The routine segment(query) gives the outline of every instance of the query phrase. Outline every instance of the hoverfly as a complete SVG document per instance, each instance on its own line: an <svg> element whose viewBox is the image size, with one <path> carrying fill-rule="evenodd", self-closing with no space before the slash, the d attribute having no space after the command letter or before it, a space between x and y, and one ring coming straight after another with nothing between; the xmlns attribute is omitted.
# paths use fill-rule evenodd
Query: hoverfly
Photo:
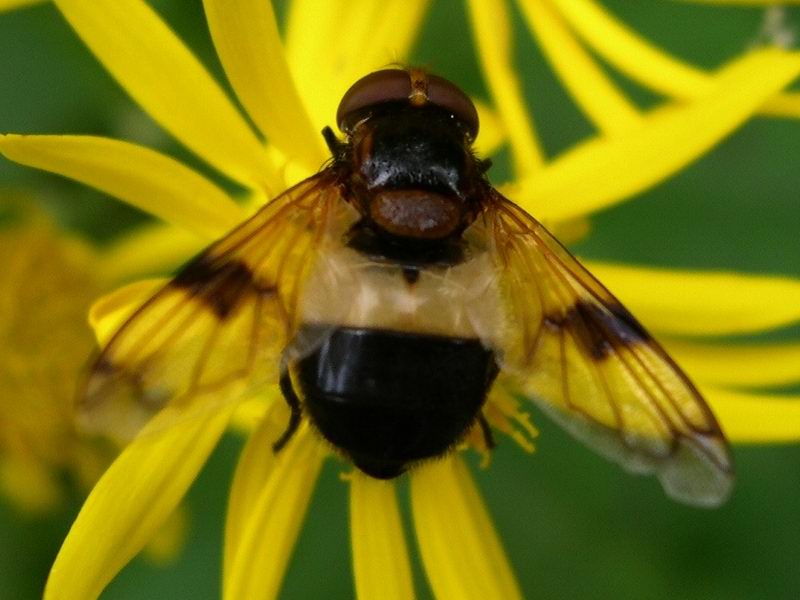
<svg viewBox="0 0 800 600"><path fill-rule="evenodd" d="M276 453L287 443L305 415L322 437L363 472L375 478L392 479L417 463L446 453L474 426L481 426L489 447L493 440L481 410L493 385L531 399L580 440L633 472L656 474L669 495L694 504L715 505L726 499L733 481L731 454L717 421L690 380L627 310L540 223L493 188L485 175L491 163L476 157L471 148L480 124L472 101L450 81L416 69L375 71L355 83L345 94L336 113L341 139L328 127L322 131L333 157L324 169L275 198L244 223L196 257L121 326L94 363L79 403L85 419L98 425L123 421L134 430L163 406L189 407L200 398L229 402L276 382L292 412L284 434L273 443Z"/></svg>

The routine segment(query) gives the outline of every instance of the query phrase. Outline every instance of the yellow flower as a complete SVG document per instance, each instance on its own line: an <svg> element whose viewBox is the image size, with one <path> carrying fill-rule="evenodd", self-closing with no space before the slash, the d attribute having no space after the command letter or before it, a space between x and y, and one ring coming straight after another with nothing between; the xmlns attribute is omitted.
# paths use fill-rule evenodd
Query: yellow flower
<svg viewBox="0 0 800 600"><path fill-rule="evenodd" d="M520 5L539 43L575 100L598 129L598 135L549 160L540 147L510 59L511 34L504 2L472 0L468 4L483 70L498 114L482 106L481 152L489 153L504 136L511 150L514 178L503 186L521 205L555 229L565 231L590 213L624 200L684 168L759 111L797 117L800 107L796 94L780 92L800 74L800 54L772 48L756 50L710 74L680 63L642 40L590 0L520 0ZM161 126L223 176L244 187L256 204L317 169L326 157L319 130L332 120L341 93L359 76L406 56L427 6L424 1L291 2L285 44L281 42L270 4L261 0L204 0L213 41L234 91L268 145L251 129L207 72L142 0L55 0L66 19L121 85ZM784 441L800 439L800 398L780 399L746 390L798 381L796 345L750 347L713 345L711 337L775 328L800 319L800 283L787 278L666 270L589 262L590 267L661 338L700 385L732 441ZM179 502L231 420L233 407L173 424L160 412L110 467L84 505L53 567L45 598L94 598L141 548ZM275 598L326 451L306 425L277 457L269 449L287 421L284 403L271 401L260 417L239 462L232 487L226 531L223 593L226 598ZM206 177L167 156L130 143L93 137L8 135L0 138L0 151L10 159L78 179L188 230L200 242L223 234L246 215L230 196ZM435 596L442 598L519 598L521 593L476 488L458 453L411 472L412 508L423 562ZM360 598L408 598L414 589L393 485L351 474L351 524L356 587ZM584 43L628 75L664 94L669 100L647 112L637 107L605 76ZM148 282L125 288L100 302L92 315L101 339L154 285ZM522 432L530 429L513 399L492 397L492 424L530 447ZM661 292L681 287L680 296Z"/></svg>
<svg viewBox="0 0 800 600"><path fill-rule="evenodd" d="M84 316L92 301L102 290L93 271L93 252L86 244L56 233L56 228L42 216L29 217L23 222L0 228L0 248L5 264L0 281L0 349L0 489L23 510L38 513L53 510L64 497L59 473L66 470L79 485L88 491L114 456L101 446L80 437L73 429L72 406L77 377L93 344L92 335ZM6 196L3 200L6 209L14 202Z"/></svg>
<svg viewBox="0 0 800 600"><path fill-rule="evenodd" d="M82 240L59 229L44 213L32 208L33 199L19 194L5 193L0 198L0 218L11 221L0 227L0 253L6 261L0 281L0 490L22 513L37 516L51 513L60 508L68 495L63 475L85 496L119 452L118 447L93 437L82 435L74 426L74 399L79 377L93 348L94 340L85 315L97 295L118 282L125 260L108 270L94 247ZM156 533L146 547L147 557L157 563L165 563L176 557L185 537L186 513L180 508ZM112 246L114 257L126 259L126 248ZM141 259L141 251L136 252L137 261Z"/></svg>

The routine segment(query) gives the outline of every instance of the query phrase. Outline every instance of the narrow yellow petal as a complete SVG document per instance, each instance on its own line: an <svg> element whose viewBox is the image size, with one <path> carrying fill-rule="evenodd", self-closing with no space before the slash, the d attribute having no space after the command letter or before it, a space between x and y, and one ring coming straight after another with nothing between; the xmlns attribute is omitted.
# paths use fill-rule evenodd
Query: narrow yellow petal
<svg viewBox="0 0 800 600"><path fill-rule="evenodd" d="M610 14L599 4L593 0L550 0L585 41L616 67L626 74L654 90L667 96L689 99L709 91L710 83L704 73L689 64L675 58L644 40L633 30ZM692 90L699 90L696 95Z"/></svg>
<svg viewBox="0 0 800 600"><path fill-rule="evenodd" d="M582 110L603 133L612 134L627 130L640 123L641 117L638 109L609 78L579 43L558 14L546 0L518 0L529 27L536 37L546 56L561 80Z"/></svg>
<svg viewBox="0 0 800 600"><path fill-rule="evenodd" d="M367 0L374 6L371 18L365 19L360 40L346 37L341 40L347 43L345 51L350 74L344 74L345 78L350 77L363 70L362 63L370 65L370 69L380 68L391 62L402 62L406 60L421 28L422 23L431 0ZM352 2L354 12L360 12L356 6L357 2ZM353 82L344 81L345 86Z"/></svg>
<svg viewBox="0 0 800 600"><path fill-rule="evenodd" d="M800 382L800 343L771 343L727 344L694 342L669 338L660 340L667 350L690 375L694 379L706 384L733 387L760 387L781 386Z"/></svg>
<svg viewBox="0 0 800 600"><path fill-rule="evenodd" d="M772 97L761 107L761 114L779 117L800 118L800 93L794 92L786 92Z"/></svg>
<svg viewBox="0 0 800 600"><path fill-rule="evenodd" d="M441 460L426 464L411 473L411 496L415 528L426 573L436 598L443 600L451 599L466 600L511 600L522 597L511 568L482 500L462 459L454 453Z"/></svg>
<svg viewBox="0 0 800 600"><path fill-rule="evenodd" d="M269 188L274 194L282 188L280 178L269 161L262 145L219 86L180 40L143 0L53 0L66 19L95 55L132 97L155 120L191 150L221 172L244 185Z"/></svg>
<svg viewBox="0 0 800 600"><path fill-rule="evenodd" d="M520 84L513 67L512 54L511 24L505 0L469 0L468 4L473 34L478 48L478 53L483 73L507 134L511 150L515 176L521 178L535 171L542 165L544 158L529 113L529 107L522 95Z"/></svg>
<svg viewBox="0 0 800 600"><path fill-rule="evenodd" d="M226 519L223 564L223 579L226 583L230 580L236 554L246 533L246 528L261 493L274 470L276 462L276 456L272 449L272 445L285 430L288 422L288 411L285 402L278 401L271 404L263 415L257 428L251 434L239 459L231 486Z"/></svg>
<svg viewBox="0 0 800 600"><path fill-rule="evenodd" d="M404 600L414 598L414 589L406 542L404 536L394 483L373 479L356 470L350 476L350 520L355 582L358 599L366 600L379 598L385 600Z"/></svg>
<svg viewBox="0 0 800 600"><path fill-rule="evenodd" d="M557 221L575 218L619 202L668 178L707 152L752 116L765 99L787 85L800 74L800 53L787 53L772 48L750 53L719 73L715 91L688 105L670 106L653 111L640 126L611 137L594 138L569 151L515 187L513 199L542 220Z"/></svg>
<svg viewBox="0 0 800 600"><path fill-rule="evenodd" d="M756 332L789 324L800 319L800 281L778 276L748 275L725 272L701 271L683 271L668 269L636 267L585 261L587 268L615 294L645 326L656 332L669 335L719 335Z"/></svg>
<svg viewBox="0 0 800 600"><path fill-rule="evenodd" d="M398 61L401 53L405 55L416 31L421 14L420 8L428 2L393 0L352 0L343 5L344 10L340 15L344 21L334 24L334 40L323 56L318 57L326 67L327 76L341 85L349 85L354 74L362 75L377 67Z"/></svg>
<svg viewBox="0 0 800 600"><path fill-rule="evenodd" d="M177 507L163 524L154 534L143 550L144 556L151 562L159 566L168 566L176 560L184 547L186 541L190 523L187 507L182 505Z"/></svg>
<svg viewBox="0 0 800 600"><path fill-rule="evenodd" d="M638 82L663 95L682 100L694 100L713 90L713 75L677 58L654 45L606 11L601 5L593 0L548 0L556 6L567 21L592 48L622 72ZM800 117L800 93L778 93L767 99L760 108L765 113L777 116Z"/></svg>
<svg viewBox="0 0 800 600"><path fill-rule="evenodd" d="M733 443L772 443L800 441L800 397L796 396L783 397L737 392L711 387L700 388L727 437Z"/></svg>
<svg viewBox="0 0 800 600"><path fill-rule="evenodd" d="M429 0L337 0L324 3L300 0L291 3L286 47L293 74L309 111L316 126L334 125L335 112L342 95L355 80L368 73L391 64L405 61L418 32L428 4Z"/></svg>
<svg viewBox="0 0 800 600"><path fill-rule="evenodd" d="M484 157L490 156L499 150L501 146L505 141L505 132L498 114L490 107L484 103L473 98L473 102L477 110L479 117L480 128L478 136L475 142L475 149L479 156Z"/></svg>
<svg viewBox="0 0 800 600"><path fill-rule="evenodd" d="M322 137L306 112L289 70L271 2L259 0L204 0L205 12L216 49L235 92L262 133L284 154L316 171L328 157Z"/></svg>
<svg viewBox="0 0 800 600"><path fill-rule="evenodd" d="M330 88L333 77L332 67L329 63L332 49L339 41L338 27L346 27L347 23L343 14L347 6L348 0L330 0L326 2L315 0L294 0L289 3L287 20L285 48L292 74L314 123L318 126L322 124L335 125L332 122L335 117L328 109L329 101L324 101L317 96L333 95L334 91Z"/></svg>
<svg viewBox="0 0 800 600"><path fill-rule="evenodd" d="M115 239L113 243L105 248L97 266L101 280L109 282L119 282L160 273L171 272L208 244L209 240L185 229L162 223L155 223L140 227Z"/></svg>
<svg viewBox="0 0 800 600"><path fill-rule="evenodd" d="M146 212L208 238L216 238L238 223L243 216L241 210L223 191L199 174L176 160L142 146L112 139L89 136L36 136L2 135L0 139L0 153L17 162L72 178L118 198Z"/></svg>
<svg viewBox="0 0 800 600"><path fill-rule="evenodd" d="M249 437L262 423L265 416L272 407L275 400L282 400L283 398L278 385L274 384L262 391L259 391L256 397L244 401L238 405L229 425L229 431Z"/></svg>
<svg viewBox="0 0 800 600"><path fill-rule="evenodd" d="M53 565L44 595L45 600L91 600L97 597L118 572L140 551L172 513L223 434L230 415L230 409L163 428L159 414L142 434L125 449L101 478L88 497L70 531Z"/></svg>
<svg viewBox="0 0 800 600"><path fill-rule="evenodd" d="M149 298L160 288L167 283L168 279L164 278L156 278L134 282L122 287L100 298L91 306L88 319L100 346L107 344L111 337L128 318Z"/></svg>
<svg viewBox="0 0 800 600"><path fill-rule="evenodd" d="M277 456L271 473L254 504L243 530L244 534L235 552L235 557L224 584L224 599L235 600L255 598L266 600L277 597L282 579L302 522L309 504L312 492L323 461L324 449L305 423L289 444ZM271 452L268 446L263 452Z"/></svg>
<svg viewBox="0 0 800 600"><path fill-rule="evenodd" d="M31 5L41 3L45 0L0 0L0 11L9 10Z"/></svg>

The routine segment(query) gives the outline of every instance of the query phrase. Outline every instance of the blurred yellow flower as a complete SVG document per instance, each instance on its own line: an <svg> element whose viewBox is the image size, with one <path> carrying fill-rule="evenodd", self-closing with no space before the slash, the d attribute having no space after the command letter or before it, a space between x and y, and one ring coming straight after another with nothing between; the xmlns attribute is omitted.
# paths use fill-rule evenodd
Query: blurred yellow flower
<svg viewBox="0 0 800 600"><path fill-rule="evenodd" d="M92 301L102 290L93 271L94 255L90 247L78 240L58 233L56 227L43 216L39 215L0 228L0 248L5 264L0 280L0 482L3 492L25 511L40 512L54 509L64 495L61 473L67 471L79 486L88 491L114 456L109 450L78 435L73 426L72 407L77 379L93 346L93 336L84 315Z"/></svg>
<svg viewBox="0 0 800 600"><path fill-rule="evenodd" d="M74 401L80 375L95 344L86 316L88 310L97 296L120 279L111 277L96 249L85 241L60 229L44 212L34 208L35 200L17 193L6 193L0 199L0 219L6 221L0 228L0 252L6 263L0 277L0 490L21 512L37 517L58 509L68 494L67 485L74 486L83 496L88 493L119 452L120 447L76 431L74 420ZM158 530L145 548L147 558L157 563L166 563L177 556L185 537L188 516L183 508L178 508ZM126 249L111 246L112 254L121 260L125 257ZM136 252L137 261L143 256L140 250ZM113 272L122 274L117 264Z"/></svg>
<svg viewBox="0 0 800 600"><path fill-rule="evenodd" d="M507 140L515 173L502 188L523 207L558 231L567 231L592 212L622 201L678 172L757 113L800 116L798 94L781 92L800 74L800 54L775 48L757 49L713 72L703 72L655 48L591 0L518 0L530 28L576 103L594 123L599 133L552 160L542 151L511 60L511 31L505 2L472 0L468 2L478 53L495 109L478 104L483 125L478 150L487 155ZM204 68L143 0L56 0L55 5L108 71L160 125L217 172L247 189L254 206L319 168L326 156L319 130L332 120L341 93L362 74L406 57L428 4L421 0L366 0L319 3L297 0L290 4L285 42L281 41L270 4L259 0L204 0L205 11L219 58L243 108L268 143L264 144ZM745 390L800 380L795 360L797 346L729 347L711 343L710 337L776 328L800 319L800 282L785 278L710 272L687 272L588 262L591 269L659 336L698 382L732 441L796 441L800 436L800 398L780 398ZM233 408L189 422L167 424L159 413L107 471L83 507L53 567L45 598L94 598L143 546L180 500L230 422ZM319 470L328 452L306 425L277 457L269 449L287 421L285 406L270 399L259 414L234 476L226 530L223 593L227 599L276 597ZM102 190L191 232L170 250L193 248L226 232L247 214L210 179L163 154L126 142L93 137L7 135L0 138L0 153L17 162L66 175ZM442 598L518 598L522 596L486 510L458 453L411 472L412 507L423 563L435 596ZM408 598L414 589L393 485L355 474L350 477L352 539L356 587L360 598ZM668 98L652 111L642 111L609 80L586 46L623 72ZM94 307L93 320L100 338L155 285L147 282L120 290ZM491 398L491 423L529 449L532 430L513 399ZM725 361L742 362L745 355L750 369L724 369ZM684 289L679 296L664 290Z"/></svg>

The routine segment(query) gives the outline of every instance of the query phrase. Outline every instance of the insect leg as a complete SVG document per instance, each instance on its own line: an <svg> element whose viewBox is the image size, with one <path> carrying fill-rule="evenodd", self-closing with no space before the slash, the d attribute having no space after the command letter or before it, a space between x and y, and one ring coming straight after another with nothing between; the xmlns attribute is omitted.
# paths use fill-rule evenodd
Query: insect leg
<svg viewBox="0 0 800 600"><path fill-rule="evenodd" d="M322 131L322 135L329 149L334 157L339 157L342 153L342 149L343 145L336 136L332 129L326 126Z"/></svg>
<svg viewBox="0 0 800 600"><path fill-rule="evenodd" d="M297 430L301 421L301 409L300 400L293 387L290 374L288 369L284 369L279 382L281 391L285 399L291 410L289 422L287 428L277 441L273 445L273 449L274 453L278 453L286 444Z"/></svg>
<svg viewBox="0 0 800 600"><path fill-rule="evenodd" d="M490 426L482 412L478 416L479 423L483 434L486 446L490 451L496 447L496 443L492 432Z"/></svg>

